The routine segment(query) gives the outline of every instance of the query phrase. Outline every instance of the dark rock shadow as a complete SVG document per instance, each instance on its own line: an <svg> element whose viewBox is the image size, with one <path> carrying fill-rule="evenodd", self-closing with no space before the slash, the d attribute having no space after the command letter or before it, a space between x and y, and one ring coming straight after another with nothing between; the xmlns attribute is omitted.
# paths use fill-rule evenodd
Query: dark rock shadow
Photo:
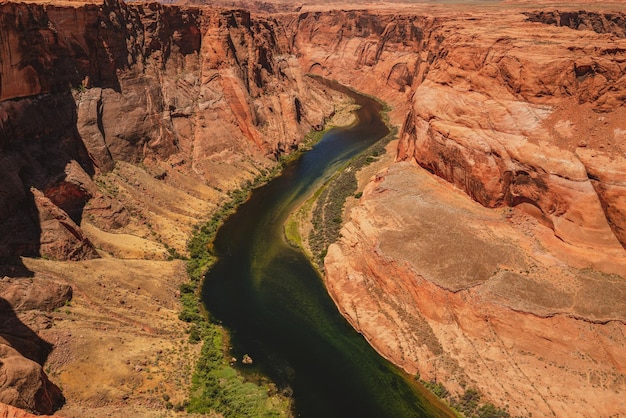
<svg viewBox="0 0 626 418"><path fill-rule="evenodd" d="M41 218L32 189L37 189L46 194L47 190L64 187L66 176L65 170L70 162L76 161L89 176L93 176L95 168L76 128L77 115L76 104L70 91L63 93L41 95L33 99L0 102L0 116L4 115L8 118L0 118L0 162L5 163L0 166L0 194L3 198L0 204L0 234L3 238L0 242L0 257L32 256L37 257L41 255ZM61 209L72 212L72 218L80 222L83 208L89 196L74 193L71 189L60 202Z"/></svg>
<svg viewBox="0 0 626 418"><path fill-rule="evenodd" d="M65 400L60 389L50 381L40 366L44 364L53 347L51 344L41 338L30 328L20 320L10 303L0 296L0 344L9 346L26 358L40 365L38 367L31 363L30 371L34 369L35 373L28 373L28 369L24 369L24 364L17 366L11 362L4 364L4 359L0 357L0 368L5 378L0 385L0 391L9 391L8 399L12 405L35 413L51 414L62 406ZM21 370L26 370L26 375L15 375ZM27 386L36 390L24 390ZM16 391L20 394L16 399L14 392Z"/></svg>
<svg viewBox="0 0 626 418"><path fill-rule="evenodd" d="M23 356L42 365L44 364L52 350L53 345L39 337L39 335L21 321L11 305L6 299L0 297L0 338L4 339L10 346L16 350Z"/></svg>
<svg viewBox="0 0 626 418"><path fill-rule="evenodd" d="M16 256L6 256L4 257L0 257L0 279L4 277L16 278L17 277L33 277L34 273L24 265L20 257Z"/></svg>

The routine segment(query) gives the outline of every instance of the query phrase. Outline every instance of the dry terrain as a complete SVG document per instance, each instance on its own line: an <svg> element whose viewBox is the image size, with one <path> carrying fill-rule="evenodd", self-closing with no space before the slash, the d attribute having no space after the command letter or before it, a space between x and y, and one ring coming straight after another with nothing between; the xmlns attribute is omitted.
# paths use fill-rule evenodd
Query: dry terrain
<svg viewBox="0 0 626 418"><path fill-rule="evenodd" d="M298 149L307 133L328 121L349 107L342 97L306 76L307 72L330 78L386 101L391 122L400 132L385 156L359 174L360 199L348 198L341 240L330 247L325 263L326 284L339 309L382 355L426 381L441 383L456 397L472 387L486 400L516 416L605 417L626 414L626 108L626 19L623 2L534 3L520 0L503 2L352 3L224 2L222 6L250 7L253 13L192 1L175 5L109 2L0 2L0 236L0 301L5 325L0 331L0 401L35 413L54 413L73 417L179 415L200 345L188 343L187 324L179 320L179 285L186 280L186 243L194 228L230 198L229 193L266 174L279 158Z"/></svg>
<svg viewBox="0 0 626 418"><path fill-rule="evenodd" d="M397 163L379 174L367 187L359 205L353 208L339 244L331 246L326 260L327 288L346 316L380 352L412 373L419 372L423 379L441 382L449 390L461 391L467 387L477 388L494 403L508 407L513 415L556 416L610 416L624 411L626 320L626 281L620 276L591 269L576 250L555 238L547 228L528 215L518 210L493 210L484 208L447 184L428 175L425 170L407 163Z"/></svg>

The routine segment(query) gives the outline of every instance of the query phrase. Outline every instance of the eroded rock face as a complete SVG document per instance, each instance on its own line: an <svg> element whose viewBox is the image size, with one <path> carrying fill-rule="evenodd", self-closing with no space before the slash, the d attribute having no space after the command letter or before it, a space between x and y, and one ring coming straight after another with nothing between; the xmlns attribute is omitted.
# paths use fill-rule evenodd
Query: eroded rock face
<svg viewBox="0 0 626 418"><path fill-rule="evenodd" d="M49 226L54 229L54 222L43 225L40 221L65 218L72 216L78 221L82 207L89 198L94 188L89 175L94 173L93 165L84 146L76 132L75 104L70 93L50 94L46 93L34 98L0 102L0 141L2 165L0 187L2 198L0 202L0 229L6 238L0 245L0 256L21 255L46 255L61 259L76 256L54 250L50 252L44 247L54 240L55 232L46 230ZM52 215L41 213L34 190L45 191L59 212ZM41 242L40 236L49 232L52 236L48 242ZM84 250L83 256L94 256L95 252Z"/></svg>
<svg viewBox="0 0 626 418"><path fill-rule="evenodd" d="M468 387L477 389L485 399L501 407L508 406L511 415L574 416L611 416L624 410L625 364L626 311L622 302L626 292L623 276L600 271L624 269L624 255L586 254L554 238L548 229L529 216L517 211L511 213L489 210L468 199L459 191L429 175L425 170L407 163L395 163L367 186L359 205L352 210L339 242L330 246L325 262L327 288L344 315L380 353L412 374L419 373L423 380L441 382L451 393L462 393Z"/></svg>
<svg viewBox="0 0 626 418"><path fill-rule="evenodd" d="M577 25L578 31L529 21L525 14L465 14L420 20L429 25L422 38L419 60L415 47L386 46L381 53L416 61L406 99L410 105L403 117L396 163L367 185L360 205L352 210L339 243L330 247L325 261L327 288L346 317L382 354L412 373L419 372L423 379L440 382L457 394L472 386L498 406L508 405L512 414L610 416L626 408L619 396L625 380L623 338L626 333L622 299L626 270L624 244L623 132L626 115L623 105L625 44L620 34L619 13L601 30ZM366 41L357 37L329 50L328 57L341 58L362 73L364 90L374 93L373 77L385 64L358 62L355 46ZM579 13L581 21L607 21L607 16ZM448 183L436 182L414 163ZM308 47L317 55L321 40ZM325 68L331 78L336 70L329 63ZM458 194L459 189L482 207Z"/></svg>
<svg viewBox="0 0 626 418"><path fill-rule="evenodd" d="M559 26L567 27L578 30L590 30L599 33L609 33L621 38L626 38L626 16L620 12L606 13L588 12L583 10L577 11L561 11L555 10L551 11L530 12L526 13L530 21Z"/></svg>
<svg viewBox="0 0 626 418"><path fill-rule="evenodd" d="M0 137L4 175L1 183L0 230L13 239L0 245L0 256L23 255L44 255L62 259L88 258L97 256L90 243L81 236L80 225L87 201L89 214L97 225L111 230L128 224L128 211L100 191L91 180L94 173L110 171L120 161L138 164L147 160L171 161L172 168L226 190L239 187L242 181L256 175L278 155L291 152L310 128L320 126L333 109L328 91L304 77L284 29L271 18L253 19L246 11L168 7L155 4L131 6L114 1L70 7L6 3L0 7L0 19L5 32L0 47ZM34 197L30 189L35 188L62 212L49 215L39 213L42 196ZM70 242L84 243L82 251ZM63 221L62 217L69 217L74 224Z"/></svg>
<svg viewBox="0 0 626 418"><path fill-rule="evenodd" d="M51 417L48 415L45 416L41 415L35 415L27 412L21 409L5 404L0 404L0 417L5 418L29 418L44 417L42 418Z"/></svg>
<svg viewBox="0 0 626 418"><path fill-rule="evenodd" d="M419 164L465 191L474 199L488 207L525 205L534 207L538 218L554 229L556 235L569 243L614 248L625 243L620 228L624 215L603 209L613 206L620 207L617 201L610 205L596 190L603 190L600 179L589 174L589 158L578 158L578 148L583 156L593 148L598 156L624 152L617 134L623 124L624 110L622 106L625 81L621 67L626 46L621 39L590 35L582 41L577 32L544 30L531 37L520 37L516 27L476 37L465 25L451 23L448 29L452 34L442 41L439 58L431 66L426 80L414 91L412 110L404 124L399 154L400 159L414 158ZM624 184L614 176L611 188L621 188ZM588 126L581 119L595 118L597 123Z"/></svg>
<svg viewBox="0 0 626 418"><path fill-rule="evenodd" d="M64 399L59 388L50 382L43 370L43 365L52 348L50 344L40 338L35 331L50 326L50 320L45 313L62 306L72 298L72 290L70 286L57 283L48 278L12 279L6 277L0 281L0 318L2 319L0 329L0 402L35 413L51 414L62 405Z"/></svg>
<svg viewBox="0 0 626 418"><path fill-rule="evenodd" d="M167 217L148 186L167 177L170 195L190 177L219 192L239 187L268 167L276 156L292 151L309 128L318 128L333 110L332 93L303 76L308 72L319 74L381 98L392 105L391 121L402 128L397 153L400 162L372 184L326 261L328 287L342 311L382 354L409 370L443 382L457 392L471 383L490 401L523 414L531 412L571 416L585 409L590 415L609 415L623 410L624 323L622 278L626 229L624 160L626 77L623 15L579 12L519 13L513 12L401 15L386 12L338 11L256 18L247 12L109 1L99 5L63 6L3 3L0 7L3 34L0 44L0 233L0 256L23 255L82 260L98 255L79 227L84 217L106 232L127 226L133 210L115 196L120 190L92 182L93 174L113 171L131 199L140 194L157 214ZM462 191L484 207L474 206L435 182L407 162L415 162ZM160 169L154 178L135 166L143 164ZM429 185L430 198L414 193L422 183ZM427 219L434 211L447 214L439 223Z"/></svg>
<svg viewBox="0 0 626 418"><path fill-rule="evenodd" d="M403 125L398 159L413 159L428 170L454 184L480 203L489 207L522 205L555 231L556 235L571 243L614 247L624 245L622 229L623 217L618 200L611 204L594 174L587 173L590 166L577 156L577 148L594 149L596 155L610 156L624 152L621 139L625 114L622 104L626 93L623 64L626 45L620 36L623 26L622 14L562 13L560 19L582 22L575 31L532 22L552 22L543 14L502 14L446 16L414 16L337 11L324 13L306 13L287 25L294 34L294 46L300 53L303 66L316 73L339 80L384 99L393 105L392 120ZM610 185L612 200L623 184L618 181Z"/></svg>
<svg viewBox="0 0 626 418"><path fill-rule="evenodd" d="M378 14L361 10L361 11L337 11L312 13L303 13L296 18L284 17L285 25L292 34L294 48L298 53L303 66L309 72L340 81L357 89L380 98L392 106L391 117L395 124L401 124L406 115L407 105L407 95L411 93L411 87L420 84L437 48L430 46L438 43L433 29L438 26L437 19L431 16L409 15L398 15L386 13Z"/></svg>

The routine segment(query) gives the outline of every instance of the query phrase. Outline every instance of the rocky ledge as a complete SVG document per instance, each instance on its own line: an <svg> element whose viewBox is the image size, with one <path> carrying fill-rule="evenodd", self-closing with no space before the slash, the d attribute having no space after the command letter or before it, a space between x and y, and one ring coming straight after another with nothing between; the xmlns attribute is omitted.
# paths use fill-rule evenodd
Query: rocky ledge
<svg viewBox="0 0 626 418"><path fill-rule="evenodd" d="M2 273L13 294L38 295L38 282L49 281L73 288L73 302L48 304L47 298L13 298L5 310L28 338L7 336L6 352L19 357L31 380L23 390L5 386L0 399L45 414L57 406L61 385L67 401L61 413L67 416L119 414L150 417L171 403L182 405L198 348L187 341L185 324L178 320L177 287L187 277L180 257L194 225L230 198L227 192L244 186L276 164L277 158L298 148L306 131L320 128L342 98L304 75L320 74L387 101L391 122L401 128L394 154L398 161L381 168L347 217L341 240L327 251L325 283L341 310L384 356L427 381L443 384L454 397L470 388L515 415L608 416L626 411L624 282L626 274L625 64L624 16L622 11L566 11L464 6L454 10L431 6L375 7L375 11L330 9L264 16L213 7L107 2L100 3L0 3L0 220Z"/></svg>
<svg viewBox="0 0 626 418"><path fill-rule="evenodd" d="M383 48L380 61L385 62L386 55L405 60L409 75L404 94L409 104L397 148L397 162L386 167L368 183L358 204L350 210L338 244L330 246L325 262L327 287L345 317L387 358L431 384L444 386L451 400L471 388L515 416L615 416L626 410L623 394L626 390L626 313L623 302L626 292L625 211L626 162L623 134L626 129L624 112L626 45L623 40L624 14L576 12L473 13L468 11L452 17L440 14L421 18L423 32L407 31L401 46ZM405 47L415 41L420 56L408 54ZM341 56L354 41L340 41ZM371 61L374 71L386 65Z"/></svg>

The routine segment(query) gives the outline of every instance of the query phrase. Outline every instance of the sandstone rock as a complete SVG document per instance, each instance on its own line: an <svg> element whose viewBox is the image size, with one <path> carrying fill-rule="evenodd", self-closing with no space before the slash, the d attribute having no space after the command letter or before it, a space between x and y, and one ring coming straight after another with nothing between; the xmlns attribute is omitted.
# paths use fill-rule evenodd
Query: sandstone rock
<svg viewBox="0 0 626 418"><path fill-rule="evenodd" d="M624 14L618 12L600 13L588 12L583 10L577 11L559 11L555 10L553 11L530 12L526 13L530 21L539 22L559 26L567 27L578 30L590 30L599 33L610 33L621 38L626 38L626 18Z"/></svg>
<svg viewBox="0 0 626 418"><path fill-rule="evenodd" d="M68 285L58 283L47 278L11 279L6 277L0 281L0 296L10 305L10 309L16 311L39 310L48 312L65 305L72 297L72 288Z"/></svg>
<svg viewBox="0 0 626 418"><path fill-rule="evenodd" d="M473 198L487 206L533 204L539 209L539 218L552 225L557 236L571 243L614 247L620 244L607 221L606 202L601 204L597 194L586 176L585 167L575 155L562 148L545 124L556 104L572 95L577 96L580 104L588 103L597 111L612 112L620 109L614 100L623 94L618 58L607 58L603 51L613 48L620 54L625 50L622 41L597 37L593 47L580 45L569 33L549 33L534 36L561 36L559 43L548 45L537 44L532 55L526 55L522 46L532 41L517 33L505 38L502 33L481 36L481 46L475 37L467 45L463 29L459 27L453 36L444 39L439 47L443 56L433 62L425 81L416 88L413 97L413 108L404 125L399 152L399 158L414 158L419 164L464 190ZM576 52L584 50L598 52L581 59ZM496 82L488 83L485 77L494 78ZM574 139L582 138L579 131ZM485 57L476 62L478 56Z"/></svg>
<svg viewBox="0 0 626 418"><path fill-rule="evenodd" d="M55 205L37 189L32 189L34 203L39 215L39 224L41 228L39 240L40 244L39 250L41 255L54 259L65 260L65 259L74 260L86 259L99 257L94 247L80 229L68 215Z"/></svg>
<svg viewBox="0 0 626 418"><path fill-rule="evenodd" d="M0 368L0 402L34 413L40 413L49 414L55 411L63 402L63 397L59 389L48 380L40 365L22 356L8 345L0 344L0 357L2 361Z"/></svg>
<svg viewBox="0 0 626 418"><path fill-rule="evenodd" d="M128 211L121 202L105 195L99 192L97 192L88 202L84 209L84 213L94 225L105 231L118 229L128 224L130 217Z"/></svg>
<svg viewBox="0 0 626 418"><path fill-rule="evenodd" d="M326 286L342 312L381 354L413 374L418 372L423 379L441 382L452 392L461 392L468 386L476 388L493 403L507 402L511 414L534 414L564 416L581 413L580 403L586 404L584 416L611 416L626 407L618 394L624 390L624 352L621 338L624 334L626 315L622 301L626 291L621 276L613 274L624 270L624 252L582 253L546 234L547 228L514 211L511 217L502 216L501 212L485 209L442 182L437 182L424 171L406 163L395 163L367 186L358 206L352 210L339 242L330 246L325 260ZM605 385L580 380L580 372L610 376ZM596 350L599 340L604 350ZM583 342L580 333L588 335Z"/></svg>
<svg viewBox="0 0 626 418"><path fill-rule="evenodd" d="M382 354L406 369L460 390L471 382L495 403L514 405L520 411L567 416L585 410L586 416L609 415L624 407L611 386L587 386L575 394L570 393L582 370L598 367L593 373L608 373L620 382L625 371L607 357L586 364L564 354L577 333L592 323L590 330L602 342L614 332L623 335L623 303L595 295L593 299L606 301L594 311L580 305L572 296L573 277L581 277L597 291L608 294L613 283L626 271L619 220L623 218L619 174L621 148L614 134L623 130L622 98L624 41L610 36L564 30L526 21L530 15L460 13L456 16L414 17L401 38L382 40L391 32L391 21L403 22L404 16L338 12L302 14L294 34L304 67L383 98L395 107L391 120L403 124L398 151L399 161L414 161L459 188L486 207L515 206L503 216L521 230L495 233L488 227L465 228L472 222L454 220L448 228L442 210L452 219L465 211L474 211L465 203L450 203L441 192L442 206L421 196L436 189L432 182L423 190L424 179L410 176L411 169L394 167L367 187L363 205L353 210L338 247L330 246L326 260L327 286L339 308ZM541 257L534 246L530 256L521 240L504 244L519 233L526 237L537 234L548 248ZM537 269L547 268L560 259L550 280L536 282ZM609 25L596 32L619 34L619 29ZM530 213L546 230L525 218L519 212ZM619 341L609 351L623 357ZM603 150L610 147L614 160L609 164ZM543 350L560 352L560 358L544 356ZM549 335L554 325L568 335ZM584 353L596 353L593 343L584 347ZM589 12L590 20L609 20L599 16ZM414 212L423 204L426 208L420 217ZM500 377L508 388L499 393ZM510 366L494 367L505 358ZM586 397L585 406L571 406ZM619 22L620 14L614 14L611 22ZM532 378L514 376L520 371ZM576 151L582 140L587 146ZM381 89L384 79L390 89Z"/></svg>
<svg viewBox="0 0 626 418"><path fill-rule="evenodd" d="M51 281L47 278L11 279L5 277L0 282L0 315L1 319L0 334L0 402L14 406L35 413L52 413L62 404L64 399L59 388L49 381L42 368L52 346L39 337L31 328L39 319L38 315L29 315L30 312L42 310L48 311L61 306L71 299L72 291L71 287ZM22 321L27 317L29 325Z"/></svg>
<svg viewBox="0 0 626 418"><path fill-rule="evenodd" d="M186 9L156 5L128 5L114 1L102 5L78 4L70 6L1 4L0 13L5 33L0 51L0 138L6 174L0 185L5 197L0 204L0 231L19 231L11 244L0 247L0 255L39 255L41 245L51 246L54 234L43 237L35 203L28 190L34 186L80 226L86 202L95 197L88 209L95 223L105 229L114 229L129 223L123 206L99 194L89 177L111 171L117 162L142 163L146 160L166 161L171 158L186 162L175 168L223 189L239 188L241 182L255 177L261 169L281 154L292 152L306 132L321 125L325 117L332 112L331 93L303 75L284 27L271 17L252 19L248 12L211 9ZM94 253L89 248L79 249L68 243L64 249L51 249L51 256L60 257L59 251L71 252L65 257L82 257Z"/></svg>
<svg viewBox="0 0 626 418"><path fill-rule="evenodd" d="M574 153L565 152L552 131L560 129L549 121L555 108L572 97L578 101L579 113L588 105L596 111L619 115L624 89L621 62L626 47L622 40L588 33L582 42L579 33L556 29L538 22L553 23L545 14L528 13L524 16L467 14L460 18L393 15L335 11L321 14L302 14L296 23L290 23L304 67L344 82L389 101L396 108L390 115L404 124L398 154L400 159L414 158L419 164L463 189L473 198L488 206L528 204L537 206L537 218L555 228L558 236L571 242L613 246L618 245L605 212L593 188L586 178L585 169ZM604 15L584 12L562 12L566 22L595 21L603 24L590 24L595 32L620 35L624 17L618 13ZM585 139L587 127L578 122L568 129L571 142ZM478 33L466 21L479 21L485 30ZM406 109L406 97L403 90L411 95L412 109ZM505 20L509 22L505 31L500 24ZM385 79L387 88L380 87Z"/></svg>
<svg viewBox="0 0 626 418"><path fill-rule="evenodd" d="M450 185L435 193L440 184L400 163L370 186L338 245L330 248L326 262L328 287L343 313L383 354L410 371L447 382L457 392L469 382L499 406L508 401L515 413L611 415L625 409L619 394L623 389L623 290L612 274L623 274L624 204L622 147L625 115L621 109L626 96L622 13L492 11L483 15L465 9L453 15L426 8L424 13L333 11L253 17L249 12L107 1L103 4L47 5L2 3L0 9L3 34L0 44L0 223L0 256L28 255L70 259L93 258L95 251L78 226L84 216L104 231L126 227L138 212L150 210L162 219L173 215L151 191L156 181L177 198L175 186L195 182L222 192L237 188L269 166L276 157L296 149L304 133L323 124L336 96L304 75L308 72L324 75L386 100L393 108L389 117L401 129L398 160L418 163L488 208L509 207L502 218L515 228L500 227L498 214L461 199ZM90 177L109 173L121 188L98 191ZM162 169L171 169L162 181L128 163ZM420 183L430 184L431 199L412 193ZM32 357L37 353L26 337L20 347ZM20 363L29 376L38 374L36 368ZM8 391L14 402L34 403ZM180 210L177 214L191 218L198 212ZM440 212L445 214L439 225L432 221ZM463 211L476 215L471 219L459 217ZM588 303L578 295L591 295Z"/></svg>
<svg viewBox="0 0 626 418"><path fill-rule="evenodd" d="M51 417L48 415L36 415L29 413L22 409L16 408L12 406L6 404L0 403L0 417L5 418L35 418L37 417L44 418Z"/></svg>
<svg viewBox="0 0 626 418"><path fill-rule="evenodd" d="M39 211L35 197L30 190L32 187L49 192L51 197L78 219L82 207L94 188L88 174L94 174L87 153L75 134L75 105L70 94L64 93L57 95L44 95L37 98L29 98L22 100L0 102L0 146L2 150L2 159L6 162L0 170L6 173L2 181L3 198L0 204L0 229L4 231L7 238L0 245L0 252L3 256L14 255L39 255L41 246L40 237L42 228L39 222ZM63 210L57 207L58 216L70 218ZM62 253L56 256L63 257Z"/></svg>

